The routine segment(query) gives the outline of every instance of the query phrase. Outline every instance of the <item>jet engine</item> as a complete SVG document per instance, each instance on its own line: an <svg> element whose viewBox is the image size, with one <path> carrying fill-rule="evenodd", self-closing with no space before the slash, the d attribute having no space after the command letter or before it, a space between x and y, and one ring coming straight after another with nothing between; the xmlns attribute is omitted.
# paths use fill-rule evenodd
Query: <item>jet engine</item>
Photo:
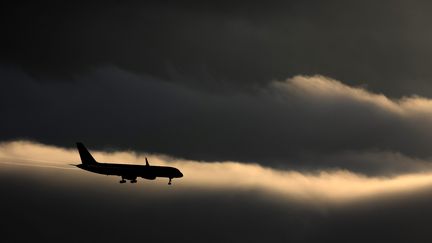
<svg viewBox="0 0 432 243"><path fill-rule="evenodd" d="M155 180L156 178L156 176L152 175L145 175L141 177L148 180Z"/></svg>

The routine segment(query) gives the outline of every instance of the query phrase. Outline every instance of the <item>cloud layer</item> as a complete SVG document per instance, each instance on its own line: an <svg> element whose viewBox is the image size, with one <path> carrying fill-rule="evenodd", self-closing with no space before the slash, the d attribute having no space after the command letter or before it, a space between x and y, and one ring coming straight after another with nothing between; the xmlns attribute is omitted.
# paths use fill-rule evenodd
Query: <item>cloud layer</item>
<svg viewBox="0 0 432 243"><path fill-rule="evenodd" d="M352 85L367 84L372 90L398 97L412 93L431 96L432 92L431 80L432 74L428 64L432 53L430 45L432 38L429 29L431 3L419 0L411 1L382 1L378 4L370 0L360 2L333 0L324 2L292 0L266 2L258 5L240 1L233 3L229 1L205 2L187 1L187 3L151 1L128 3L109 1L102 5L98 2L89 1L85 6L71 1L54 4L20 4L5 2L0 9L4 21L0 22L3 37L0 41L1 63L17 65L43 81L48 77L72 77L77 74L82 74L107 65L113 65L129 72L152 75L162 79L206 89L247 89L251 85L264 85L275 79L282 79L299 74L313 75L317 73L336 78Z"/></svg>
<svg viewBox="0 0 432 243"><path fill-rule="evenodd" d="M396 177L367 177L347 171L320 171L313 173L303 173L295 171L284 171L267 168L254 164L245 164L231 161L210 163L206 162L183 160L161 155L150 155L149 159L153 165L169 165L178 167L185 174L184 178L174 181L180 191L203 191L239 191L244 192L253 191L258 194L269 196L277 200L284 200L318 205L322 205L346 203L369 199L378 200L382 197L403 195L408 192L432 187L432 167L428 172L422 173L401 175ZM8 168L30 173L34 166L43 168L63 169L70 170L74 168L70 164L81 163L76 150L67 149L23 141L16 141L0 144L0 161L4 169ZM97 151L92 151L97 161L137 164L143 164L144 156L131 151L115 152L110 153ZM75 171L71 172L88 182L96 176L80 170L79 173ZM139 183L151 184L160 186L162 183L148 182ZM112 177L111 182L105 183L115 183L117 178ZM65 183L61 178L58 183ZM57 180L52 178L46 181Z"/></svg>
<svg viewBox="0 0 432 243"><path fill-rule="evenodd" d="M77 76L74 83L51 82L40 83L16 69L12 70L4 68L0 71L9 88L0 90L2 122L0 134L2 140L22 138L35 139L47 143L71 147L74 141L81 141L100 149L130 149L165 154L193 160L220 161L228 160L250 162L280 168L301 170L344 169L374 175L391 175L401 173L420 171L428 167L431 154L432 132L428 127L432 119L432 101L418 96L391 99L381 94L376 94L359 87L351 87L333 79L321 76L298 76L282 81L274 81L266 87L246 92L212 93L162 81L148 76L138 76L112 67L98 70L91 75Z"/></svg>
<svg viewBox="0 0 432 243"><path fill-rule="evenodd" d="M177 159L161 155L149 155L150 163L162 165L175 165L184 172L185 177L174 181L170 187L161 179L154 181L140 181L136 184L119 184L116 177L98 175L72 168L67 163L76 163L79 158L76 151L27 141L16 141L0 144L0 193L3 197L0 210L3 219L0 224L3 239L21 241L38 240L49 241L61 239L67 242L75 242L82 239L109 242L144 240L163 242L181 241L198 242L242 241L255 242L285 240L293 242L316 242L349 240L353 242L378 241L405 242L412 240L427 243L432 213L430 209L432 181L430 173L404 175L390 178L380 177L366 177L347 171L332 171L313 174L278 170L234 162L209 163ZM143 155L130 151L114 151L110 152L92 151L97 160L143 164Z"/></svg>

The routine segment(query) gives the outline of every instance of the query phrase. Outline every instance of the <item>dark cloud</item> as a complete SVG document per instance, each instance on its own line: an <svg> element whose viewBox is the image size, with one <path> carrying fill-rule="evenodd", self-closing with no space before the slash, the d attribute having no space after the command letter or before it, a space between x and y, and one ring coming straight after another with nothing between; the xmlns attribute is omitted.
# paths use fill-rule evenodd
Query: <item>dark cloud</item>
<svg viewBox="0 0 432 243"><path fill-rule="evenodd" d="M293 0L254 4L244 1L192 1L90 2L34 3L26 4L7 2L0 4L0 175L1 208L0 234L4 242L54 241L71 242L83 241L216 242L430 242L431 205L430 178L432 100L411 95L432 96L430 60L432 52L430 26L432 4L426 1L301 1ZM72 147L76 141L85 142L99 160L141 163L143 151L156 164L175 164L186 174L171 187L159 180L120 185L115 178L96 175L72 169L68 164L79 161L75 151L64 149ZM56 148L28 142L4 143L4 140L28 139L63 147Z"/></svg>
<svg viewBox="0 0 432 243"><path fill-rule="evenodd" d="M276 167L301 169L344 168L370 174L391 174L400 172L417 171L427 167L432 139L429 127L431 104L430 100L418 97L391 100L382 95L374 94L360 88L354 88L321 76L309 77L298 76L283 82L274 82L265 88L257 89L253 92L210 93L167 82L148 76L139 76L113 68L105 68L88 75L76 77L73 82L39 82L17 70L2 69L1 74L8 86L0 91L2 122L0 133L2 140L25 138L70 147L77 141L84 141L92 148L120 148L159 153L196 160L227 160L255 162Z"/></svg>
<svg viewBox="0 0 432 243"><path fill-rule="evenodd" d="M105 65L113 65L128 71L152 75L173 82L180 82L212 90L219 89L247 88L252 85L263 85L274 79L280 79L299 74L322 74L353 84L366 84L373 90L395 96L400 96L413 93L428 96L432 94L430 83L432 74L428 65L431 55L430 41L432 37L429 30L431 4L425 1L325 1L273 1L262 4L229 1L205 2L188 1L180 3L174 2L146 1L139 3L121 4L117 2L106 3L90 2L84 5L75 3L41 4L19 4L4 3L1 14L3 20L1 26L2 32L1 59L3 63L20 65L27 72L35 76L66 77L84 73Z"/></svg>

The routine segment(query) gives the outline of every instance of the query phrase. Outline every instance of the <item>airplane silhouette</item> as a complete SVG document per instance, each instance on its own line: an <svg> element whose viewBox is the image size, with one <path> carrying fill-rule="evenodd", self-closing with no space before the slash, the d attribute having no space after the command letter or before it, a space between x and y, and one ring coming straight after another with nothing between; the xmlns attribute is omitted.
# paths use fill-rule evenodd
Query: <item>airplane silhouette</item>
<svg viewBox="0 0 432 243"><path fill-rule="evenodd" d="M82 164L73 165L84 170L96 173L107 175L114 175L121 176L122 180L121 179L120 183L125 183L128 179L132 184L137 182L137 177L141 177L145 179L152 180L156 179L156 177L164 177L169 178L168 185L171 185L171 180L174 178L180 178L184 176L177 168L165 166L150 166L146 157L146 165L117 164L107 163L100 163L95 160L90 153L82 143L76 143L78 149Z"/></svg>

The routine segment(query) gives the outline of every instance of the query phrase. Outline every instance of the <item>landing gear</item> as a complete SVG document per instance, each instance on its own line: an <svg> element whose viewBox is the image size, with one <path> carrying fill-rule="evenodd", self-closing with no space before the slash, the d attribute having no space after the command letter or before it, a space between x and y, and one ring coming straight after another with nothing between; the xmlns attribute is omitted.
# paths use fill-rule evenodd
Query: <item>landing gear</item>
<svg viewBox="0 0 432 243"><path fill-rule="evenodd" d="M131 183L137 183L137 181L138 180L134 179L129 182Z"/></svg>
<svg viewBox="0 0 432 243"><path fill-rule="evenodd" d="M118 182L122 184L127 182L125 181L127 180L122 179L122 180Z"/></svg>
<svg viewBox="0 0 432 243"><path fill-rule="evenodd" d="M171 182L172 178L169 178L168 186L169 185L173 184Z"/></svg>

